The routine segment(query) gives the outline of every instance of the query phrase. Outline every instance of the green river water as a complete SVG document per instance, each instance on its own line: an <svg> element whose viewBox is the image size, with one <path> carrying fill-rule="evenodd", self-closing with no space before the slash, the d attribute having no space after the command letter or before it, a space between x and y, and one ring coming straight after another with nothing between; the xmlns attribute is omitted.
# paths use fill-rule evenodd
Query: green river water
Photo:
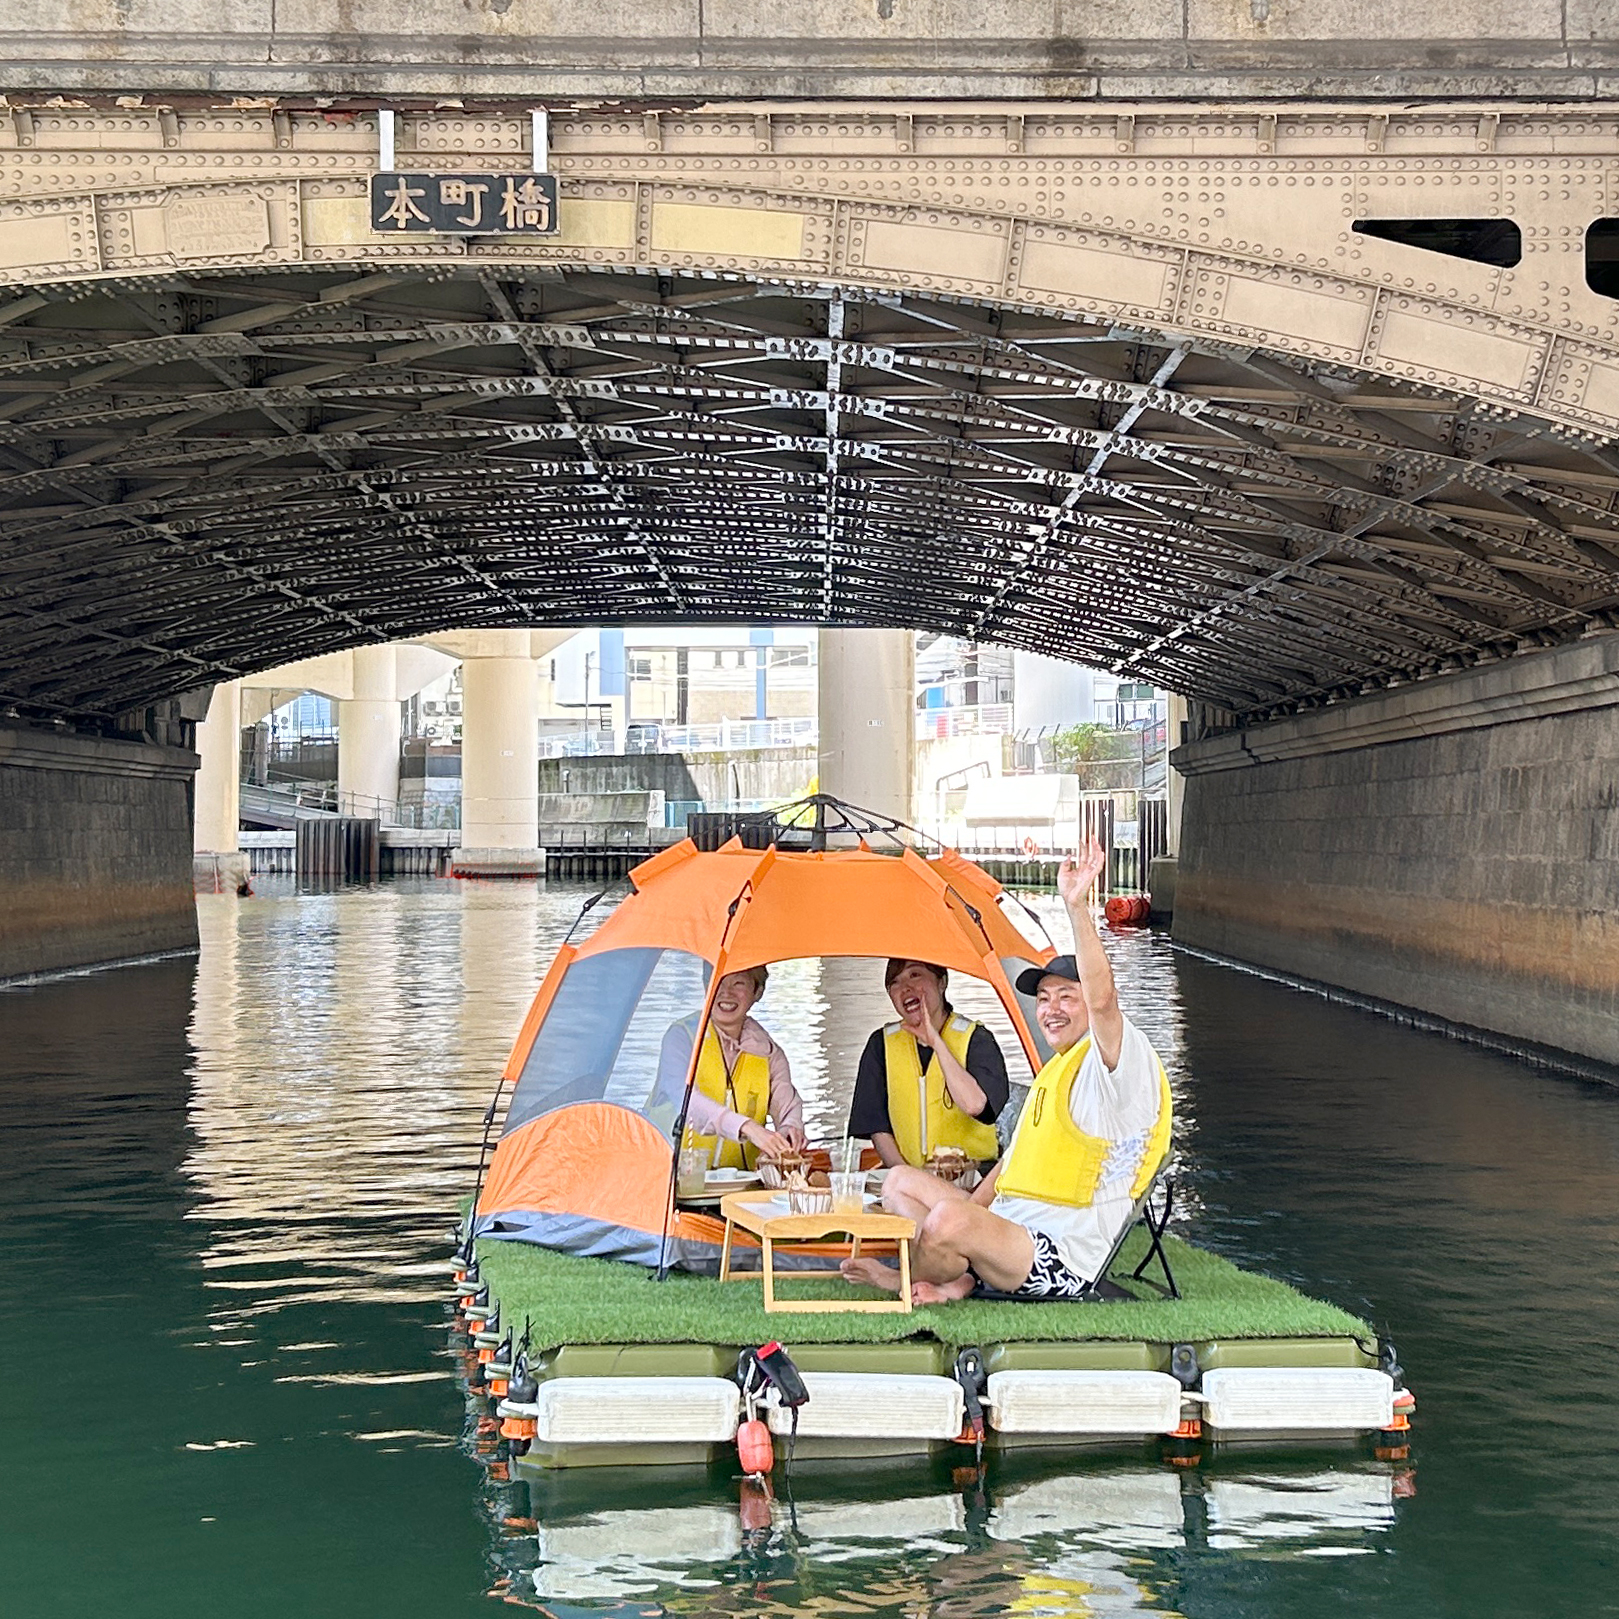
<svg viewBox="0 0 1619 1619"><path fill-rule="evenodd" d="M0 991L0 1608L6 1619L448 1616L489 1613L491 1597L556 1614L1017 1615L1584 1616L1619 1611L1619 1448L1613 1436L1619 1345L1619 1092L1190 957L1145 932L1112 942L1123 998L1164 1054L1177 1090L1184 1235L1366 1315L1395 1338L1419 1407L1411 1462L1378 1463L1362 1448L1221 1456L1184 1471L1141 1457L996 1466L979 1482L926 1463L800 1469L772 1524L743 1530L726 1473L503 1484L479 1462L445 1329L441 1259L456 1197L470 1188L481 1112L533 989L584 890L421 880L314 894L267 882L258 898L201 898L202 955ZM839 1127L857 1049L887 1006L870 963L784 967L760 1014L791 1052L816 1135Z"/></svg>

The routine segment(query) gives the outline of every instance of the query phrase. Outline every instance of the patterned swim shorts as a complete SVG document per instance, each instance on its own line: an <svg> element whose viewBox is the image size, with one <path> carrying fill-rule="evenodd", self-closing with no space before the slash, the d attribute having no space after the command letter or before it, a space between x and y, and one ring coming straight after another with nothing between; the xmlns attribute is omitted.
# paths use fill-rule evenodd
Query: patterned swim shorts
<svg viewBox="0 0 1619 1619"><path fill-rule="evenodd" d="M1013 1296L1025 1299L1075 1299L1084 1296L1089 1283L1064 1264L1054 1239L1040 1229L1030 1229L1034 1247L1034 1259L1027 1277Z"/></svg>

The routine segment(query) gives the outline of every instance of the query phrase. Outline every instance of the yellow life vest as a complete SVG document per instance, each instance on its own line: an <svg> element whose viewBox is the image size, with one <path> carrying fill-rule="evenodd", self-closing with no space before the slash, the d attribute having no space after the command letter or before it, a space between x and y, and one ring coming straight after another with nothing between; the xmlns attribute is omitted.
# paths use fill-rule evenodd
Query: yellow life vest
<svg viewBox="0 0 1619 1619"><path fill-rule="evenodd" d="M912 1165L923 1165L935 1147L948 1146L958 1147L971 1159L986 1161L998 1156L998 1139L994 1127L962 1112L951 1097L936 1053L924 1072L916 1039L898 1022L884 1026L884 1042L889 1123L903 1159ZM979 1025L952 1013L941 1031L946 1046L964 1068L971 1035Z"/></svg>
<svg viewBox="0 0 1619 1619"><path fill-rule="evenodd" d="M1070 1105L1071 1088L1091 1043L1088 1034L1073 1047L1052 1057L1041 1069L1022 1111L996 1185L996 1193L1085 1208L1092 1202L1107 1158L1115 1142L1083 1131L1074 1121ZM1172 1122L1172 1101L1166 1074L1156 1058L1160 1096L1158 1112L1131 1186L1132 1200L1141 1197L1169 1150Z"/></svg>
<svg viewBox="0 0 1619 1619"><path fill-rule="evenodd" d="M741 1049L727 1075L717 1031L710 1025L706 1033L695 1077L695 1088L718 1105L742 1114L760 1124L767 1122L769 1098L769 1065L767 1057ZM710 1151L712 1168L754 1168L758 1150L749 1144L699 1132L688 1124L683 1145Z"/></svg>

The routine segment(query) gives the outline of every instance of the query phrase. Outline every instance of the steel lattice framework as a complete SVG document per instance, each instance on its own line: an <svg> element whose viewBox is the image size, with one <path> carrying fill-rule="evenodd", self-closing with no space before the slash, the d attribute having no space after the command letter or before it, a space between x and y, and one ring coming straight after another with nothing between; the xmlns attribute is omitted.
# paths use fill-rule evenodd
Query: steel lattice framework
<svg viewBox="0 0 1619 1619"><path fill-rule="evenodd" d="M1619 623L1619 456L1601 443L1438 390L1237 347L943 297L604 269L341 265L319 270L186 273L32 289L0 309L0 701L27 716L111 714L251 670L360 643L473 627L687 620L910 626L1014 645L1131 672L1243 718L1284 711Z"/></svg>

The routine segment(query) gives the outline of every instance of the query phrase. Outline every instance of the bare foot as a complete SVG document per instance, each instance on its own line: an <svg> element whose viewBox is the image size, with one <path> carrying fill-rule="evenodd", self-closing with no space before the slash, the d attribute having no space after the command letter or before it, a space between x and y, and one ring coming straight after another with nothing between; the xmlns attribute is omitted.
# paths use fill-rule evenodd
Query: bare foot
<svg viewBox="0 0 1619 1619"><path fill-rule="evenodd" d="M937 1284L925 1281L914 1282L912 1286L912 1305L925 1305L949 1302L964 1299L973 1291L974 1281L970 1273L949 1283Z"/></svg>
<svg viewBox="0 0 1619 1619"><path fill-rule="evenodd" d="M877 1260L866 1258L851 1258L841 1261L839 1269L844 1278L851 1283L872 1286L885 1291L897 1293L900 1287L899 1270Z"/></svg>

